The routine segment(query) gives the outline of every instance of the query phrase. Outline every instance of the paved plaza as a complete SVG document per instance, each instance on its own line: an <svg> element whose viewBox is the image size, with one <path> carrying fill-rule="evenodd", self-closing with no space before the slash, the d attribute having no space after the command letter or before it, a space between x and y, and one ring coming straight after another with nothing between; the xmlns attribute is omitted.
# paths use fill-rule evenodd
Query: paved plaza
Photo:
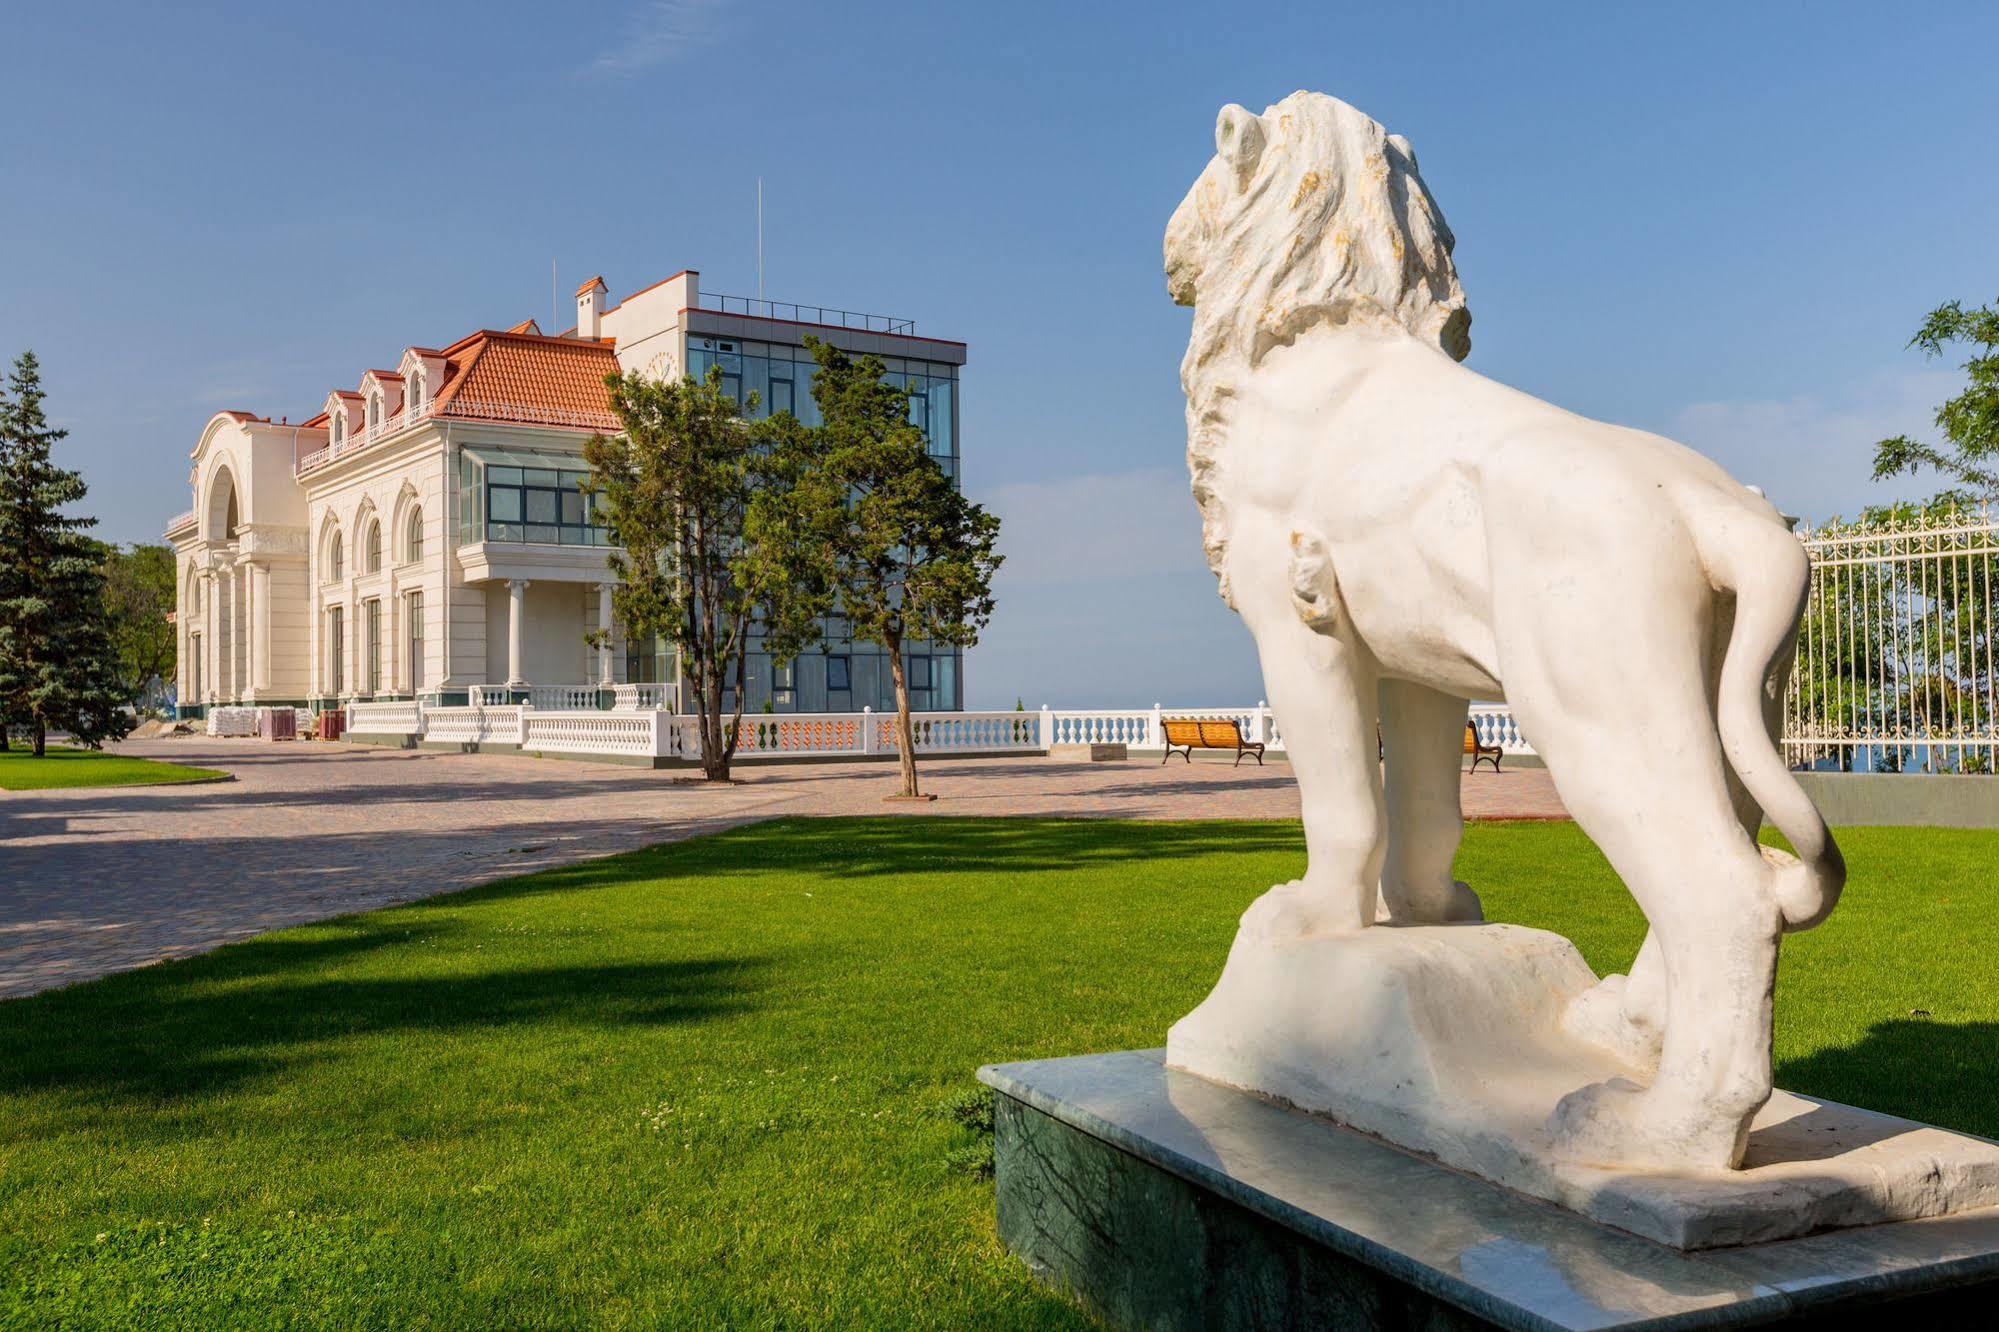
<svg viewBox="0 0 1999 1332"><path fill-rule="evenodd" d="M921 778L936 802L884 804L897 782L894 764L738 765L739 783L713 788L686 773L505 755L402 751L347 745L188 738L126 742L117 751L226 770L236 781L195 785L0 792L0 996L20 995L210 948L268 930L450 891L500 877L773 817L863 814L1288 819L1298 817L1298 791L1285 763L1231 769L1226 763L1147 760L1097 764L1026 757L925 762ZM1543 770L1467 775L1462 796L1469 818L1563 817L1562 806Z"/></svg>

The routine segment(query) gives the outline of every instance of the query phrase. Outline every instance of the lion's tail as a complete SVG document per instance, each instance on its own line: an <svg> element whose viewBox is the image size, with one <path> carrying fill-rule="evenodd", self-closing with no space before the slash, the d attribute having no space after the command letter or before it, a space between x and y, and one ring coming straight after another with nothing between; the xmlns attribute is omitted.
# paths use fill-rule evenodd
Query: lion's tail
<svg viewBox="0 0 1999 1332"><path fill-rule="evenodd" d="M1734 620L1718 683L1717 726L1725 758L1770 822L1795 848L1796 858L1765 848L1764 855L1773 862L1772 889L1787 930L1807 929L1823 920L1835 906L1847 876L1843 857L1818 809L1788 768L1771 735L1765 711L1766 692L1783 688L1794 626L1809 593L1809 560L1800 542L1759 515L1738 508L1724 514L1711 511L1696 525L1702 556L1714 581L1735 593Z"/></svg>

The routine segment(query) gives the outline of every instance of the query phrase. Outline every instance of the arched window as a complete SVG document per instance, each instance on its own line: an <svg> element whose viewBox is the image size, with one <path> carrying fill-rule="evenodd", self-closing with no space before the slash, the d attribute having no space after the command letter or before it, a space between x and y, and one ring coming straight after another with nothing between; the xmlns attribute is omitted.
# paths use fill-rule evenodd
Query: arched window
<svg viewBox="0 0 1999 1332"><path fill-rule="evenodd" d="M420 412L423 406L424 384L420 371L411 375L407 381L406 402L406 412L411 413Z"/></svg>
<svg viewBox="0 0 1999 1332"><path fill-rule="evenodd" d="M412 509L408 518L406 536L406 560L413 563L421 560L423 556L423 517L420 509Z"/></svg>
<svg viewBox="0 0 1999 1332"><path fill-rule="evenodd" d="M382 550L381 526L378 520L371 520L367 528L364 543L364 562L363 572L370 573L378 572L381 566Z"/></svg>
<svg viewBox="0 0 1999 1332"><path fill-rule="evenodd" d="M378 395L370 395L367 405L367 424L370 429L377 427L381 420L382 398Z"/></svg>
<svg viewBox="0 0 1999 1332"><path fill-rule="evenodd" d="M328 567L327 582L338 582L344 575L344 546L341 534L336 531L332 536L328 549Z"/></svg>
<svg viewBox="0 0 1999 1332"><path fill-rule="evenodd" d="M187 599L189 616L199 615L202 608L202 581L198 573L191 573L189 578Z"/></svg>
<svg viewBox="0 0 1999 1332"><path fill-rule="evenodd" d="M344 424L344 414L336 414L332 417L331 426L331 442L336 445L343 441L345 433Z"/></svg>

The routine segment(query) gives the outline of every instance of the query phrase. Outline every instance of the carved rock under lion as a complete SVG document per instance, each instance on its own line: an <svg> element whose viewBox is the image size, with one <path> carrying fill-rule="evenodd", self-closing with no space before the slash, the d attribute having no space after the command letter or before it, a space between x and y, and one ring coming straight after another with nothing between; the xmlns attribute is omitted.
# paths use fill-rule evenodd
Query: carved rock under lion
<svg viewBox="0 0 1999 1332"><path fill-rule="evenodd" d="M1894 1117L1777 1091L1753 1122L1743 1170L1652 1172L1592 1168L1557 1156L1547 1126L1549 1111L1567 1092L1617 1076L1642 1082L1648 1075L1562 1029L1563 1012L1597 979L1570 941L1551 933L1501 923L1373 928L1273 942L1246 934L1238 939L1213 994L1168 1033L1167 1065L1291 1104L1493 1181L1565 1205L1593 1219L1687 1250L1793 1237L1819 1230L1932 1216L1999 1204L1999 1144Z"/></svg>

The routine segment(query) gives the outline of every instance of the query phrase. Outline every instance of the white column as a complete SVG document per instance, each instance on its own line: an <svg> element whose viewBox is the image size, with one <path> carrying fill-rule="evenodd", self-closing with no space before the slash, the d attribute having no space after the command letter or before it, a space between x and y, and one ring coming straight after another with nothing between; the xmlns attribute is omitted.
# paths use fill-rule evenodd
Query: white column
<svg viewBox="0 0 1999 1332"><path fill-rule="evenodd" d="M176 697L178 704L184 705L191 702L189 686L192 668L189 649L192 638L190 631L191 618L186 601L186 578L177 578L177 598L175 622L176 632Z"/></svg>
<svg viewBox="0 0 1999 1332"><path fill-rule="evenodd" d="M238 564L231 570L232 666L232 693L238 703L242 703L248 691L249 677L248 667L249 657L248 568Z"/></svg>
<svg viewBox="0 0 1999 1332"><path fill-rule="evenodd" d="M358 692L357 673L360 668L358 645L360 641L360 604L353 594L353 584L349 583L346 588L348 595L344 605L342 620L343 650L341 692L342 699L351 698Z"/></svg>
<svg viewBox="0 0 1999 1332"><path fill-rule="evenodd" d="M217 696L220 657L219 632L220 619L217 606L220 585L212 569L203 569L203 637L204 655L202 689L204 702Z"/></svg>
<svg viewBox="0 0 1999 1332"><path fill-rule="evenodd" d="M525 592L529 585L529 579L511 579L507 584L509 592L508 651L508 685L513 688L526 684L522 671Z"/></svg>
<svg viewBox="0 0 1999 1332"><path fill-rule="evenodd" d="M321 696L324 671L324 611L323 598L314 579L316 571L309 565L308 570L309 587L308 592L307 640L308 654L308 700L315 700Z"/></svg>
<svg viewBox="0 0 1999 1332"><path fill-rule="evenodd" d="M385 626L385 640L382 646L384 662L384 686L393 696L409 692L402 685L404 652L403 645L407 637L404 630L405 608L398 580L391 574L383 600L383 619Z"/></svg>
<svg viewBox="0 0 1999 1332"><path fill-rule="evenodd" d="M612 584L607 582L598 584L598 628L600 632L599 649L599 684L608 687L614 684L612 643L611 638L612 612Z"/></svg>
<svg viewBox="0 0 1999 1332"><path fill-rule="evenodd" d="M266 565L254 564L250 566L252 620L251 645L253 660L250 683L259 693L268 694L272 686L270 612L270 568Z"/></svg>

